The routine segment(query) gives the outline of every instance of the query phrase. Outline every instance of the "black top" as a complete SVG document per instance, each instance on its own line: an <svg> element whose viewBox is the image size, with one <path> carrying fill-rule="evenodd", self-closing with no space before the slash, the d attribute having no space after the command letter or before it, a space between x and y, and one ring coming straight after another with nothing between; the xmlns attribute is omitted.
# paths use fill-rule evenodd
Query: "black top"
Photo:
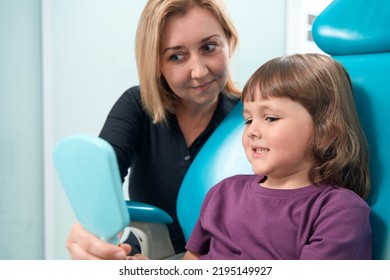
<svg viewBox="0 0 390 280"><path fill-rule="evenodd" d="M172 243L177 253L184 251L185 241L177 219L176 210L176 200L181 183L192 161L208 138L228 113L232 110L238 99L232 99L221 93L217 108L208 126L194 142L191 146L187 147L184 137L174 114L168 114L167 123L161 124L154 124L142 106L139 86L129 89L120 97L111 110L99 136L108 141L115 150L122 179L127 175L129 167L131 167L129 181L129 193L131 200L147 203L159 207L173 217L174 223L168 226Z"/></svg>

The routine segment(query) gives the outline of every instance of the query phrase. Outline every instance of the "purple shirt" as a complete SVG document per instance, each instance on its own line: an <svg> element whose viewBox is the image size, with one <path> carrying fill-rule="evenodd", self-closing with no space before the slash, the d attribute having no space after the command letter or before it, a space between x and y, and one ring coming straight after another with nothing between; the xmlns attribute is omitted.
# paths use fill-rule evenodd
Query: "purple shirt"
<svg viewBox="0 0 390 280"><path fill-rule="evenodd" d="M347 189L321 183L291 190L284 190L270 189L259 186L259 182L263 177L255 175L238 175L224 180L212 188L208 193L203 203L199 219L186 245L186 249L202 255L200 259L353 259L371 259L371 244L370 209L366 202L353 192Z"/></svg>

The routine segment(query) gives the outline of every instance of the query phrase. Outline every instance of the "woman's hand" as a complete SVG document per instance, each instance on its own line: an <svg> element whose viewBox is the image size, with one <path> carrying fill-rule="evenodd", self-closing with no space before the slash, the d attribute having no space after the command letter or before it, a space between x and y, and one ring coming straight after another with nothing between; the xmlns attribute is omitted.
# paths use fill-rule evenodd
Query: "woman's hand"
<svg viewBox="0 0 390 280"><path fill-rule="evenodd" d="M148 258L144 255L140 254L136 254L133 256L129 256L128 255L127 260L149 260L149 258Z"/></svg>
<svg viewBox="0 0 390 280"><path fill-rule="evenodd" d="M76 222L72 227L67 240L66 244L67 248L71 255L72 259L83 259L96 260L103 259L122 260L126 259L131 250L131 246L128 244L124 244L116 245L105 242L92 234L82 227L82 225Z"/></svg>

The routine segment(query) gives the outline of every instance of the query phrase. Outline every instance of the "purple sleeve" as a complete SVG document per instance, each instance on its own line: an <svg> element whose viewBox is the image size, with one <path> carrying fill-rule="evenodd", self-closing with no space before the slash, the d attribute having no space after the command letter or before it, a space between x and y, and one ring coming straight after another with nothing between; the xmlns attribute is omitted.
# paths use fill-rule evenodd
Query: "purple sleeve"
<svg viewBox="0 0 390 280"><path fill-rule="evenodd" d="M342 205L342 207L325 207L319 216L313 228L313 233L308 243L303 247L300 259L304 259L308 260L313 259L325 259L329 260L336 259L344 259L348 260L359 259L371 259L371 230L369 218L370 214L370 208L366 205L352 205L344 204L340 201L338 205Z"/></svg>

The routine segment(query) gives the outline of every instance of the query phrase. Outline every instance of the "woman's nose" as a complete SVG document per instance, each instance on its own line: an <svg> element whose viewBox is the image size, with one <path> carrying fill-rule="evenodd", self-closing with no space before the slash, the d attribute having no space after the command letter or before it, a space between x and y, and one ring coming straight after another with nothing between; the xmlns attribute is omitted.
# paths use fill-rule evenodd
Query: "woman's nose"
<svg viewBox="0 0 390 280"><path fill-rule="evenodd" d="M190 64L191 70L191 77L194 79L199 79L203 78L207 75L209 71L204 60L201 57L197 56L193 56L191 60L191 66Z"/></svg>

